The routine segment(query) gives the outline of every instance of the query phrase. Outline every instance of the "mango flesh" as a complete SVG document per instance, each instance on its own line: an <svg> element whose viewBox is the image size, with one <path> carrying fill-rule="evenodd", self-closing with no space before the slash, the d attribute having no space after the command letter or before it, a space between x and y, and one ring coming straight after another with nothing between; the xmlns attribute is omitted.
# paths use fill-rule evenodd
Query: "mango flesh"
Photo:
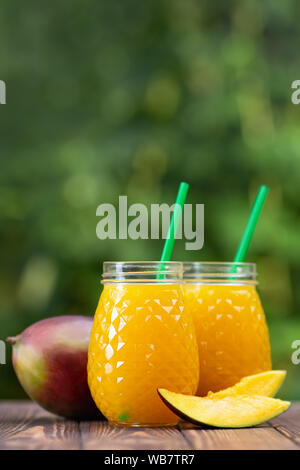
<svg viewBox="0 0 300 470"><path fill-rule="evenodd" d="M212 396L216 398L220 398L225 397L231 395L257 395L273 397L276 393L284 380L286 375L286 371L280 370L275 370L273 371L269 371L245 377L239 382L233 386L215 393L209 392L207 396L209 397Z"/></svg>
<svg viewBox="0 0 300 470"><path fill-rule="evenodd" d="M201 397L184 395L172 392L165 389L158 389L158 392L163 401L175 414L187 420L197 424L203 424L216 427L231 428L237 428L250 427L272 419L287 410L290 405L290 402L259 395L239 395L225 396L222 398L213 397L214 393L207 397Z"/></svg>
<svg viewBox="0 0 300 470"><path fill-rule="evenodd" d="M87 355L93 318L84 316L73 316L69 315L49 318L33 324L16 337L7 339L13 346L13 365L17 376L24 389L29 396L46 410L67 418L84 418L89 419L100 415L91 397L87 382Z"/></svg>

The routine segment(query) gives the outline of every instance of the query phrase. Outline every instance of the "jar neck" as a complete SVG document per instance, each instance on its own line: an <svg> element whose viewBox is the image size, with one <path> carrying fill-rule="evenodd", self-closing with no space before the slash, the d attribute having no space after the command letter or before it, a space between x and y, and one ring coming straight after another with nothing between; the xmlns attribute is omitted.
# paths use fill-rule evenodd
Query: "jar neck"
<svg viewBox="0 0 300 470"><path fill-rule="evenodd" d="M182 283L183 271L183 264L180 262L164 262L158 261L146 262L104 262L103 265L102 284L110 283L152 283L163 284L178 283Z"/></svg>
<svg viewBox="0 0 300 470"><path fill-rule="evenodd" d="M257 285L257 272L255 263L215 262L183 262L183 279L184 283L218 284L229 285Z"/></svg>

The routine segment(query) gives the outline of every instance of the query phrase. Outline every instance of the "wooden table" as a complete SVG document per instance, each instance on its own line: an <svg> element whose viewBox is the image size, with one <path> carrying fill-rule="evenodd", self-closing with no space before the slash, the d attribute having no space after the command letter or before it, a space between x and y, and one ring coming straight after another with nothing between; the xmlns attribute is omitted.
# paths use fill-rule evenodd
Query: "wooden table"
<svg viewBox="0 0 300 470"><path fill-rule="evenodd" d="M281 449L300 450L300 404L293 404L289 410L281 416L268 423L252 428L244 429L206 429L183 422L176 428L122 428L110 426L106 421L78 422L61 419L43 410L37 405L27 401L2 401L0 405L0 449L42 449L57 450L103 449L107 450L126 449L151 449L182 450L197 449L202 450L223 449Z"/></svg>

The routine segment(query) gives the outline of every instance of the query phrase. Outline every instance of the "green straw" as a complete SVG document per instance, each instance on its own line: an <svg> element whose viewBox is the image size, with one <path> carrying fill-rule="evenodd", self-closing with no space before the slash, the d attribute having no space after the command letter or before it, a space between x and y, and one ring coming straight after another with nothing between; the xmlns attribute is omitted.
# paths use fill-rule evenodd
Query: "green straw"
<svg viewBox="0 0 300 470"><path fill-rule="evenodd" d="M176 234L178 229L179 222L180 222L185 202L189 187L187 183L181 181L178 191L174 209L171 219L170 224L165 242L160 260L162 263L170 261L172 255L175 239ZM160 273L157 277L160 279L164 276ZM163 265L161 265L159 269L163 269Z"/></svg>
<svg viewBox="0 0 300 470"><path fill-rule="evenodd" d="M245 258L247 252L255 229L265 201L269 190L268 186L262 185L259 189L257 193L256 197L251 209L249 217L236 253L235 252L234 262L239 263L243 262Z"/></svg>

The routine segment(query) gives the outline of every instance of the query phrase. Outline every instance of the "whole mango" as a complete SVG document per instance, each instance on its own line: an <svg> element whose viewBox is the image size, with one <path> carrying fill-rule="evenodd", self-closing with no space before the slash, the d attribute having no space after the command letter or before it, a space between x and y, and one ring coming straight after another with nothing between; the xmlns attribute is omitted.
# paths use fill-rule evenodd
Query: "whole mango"
<svg viewBox="0 0 300 470"><path fill-rule="evenodd" d="M54 317L42 320L30 326L17 336L7 338L7 341L13 345L13 365L17 376L22 386L29 396L41 406L47 410L61 416L76 419L88 419L101 416L94 403L90 394L87 381L87 362L88 348L93 320L91 317L70 315Z"/></svg>

